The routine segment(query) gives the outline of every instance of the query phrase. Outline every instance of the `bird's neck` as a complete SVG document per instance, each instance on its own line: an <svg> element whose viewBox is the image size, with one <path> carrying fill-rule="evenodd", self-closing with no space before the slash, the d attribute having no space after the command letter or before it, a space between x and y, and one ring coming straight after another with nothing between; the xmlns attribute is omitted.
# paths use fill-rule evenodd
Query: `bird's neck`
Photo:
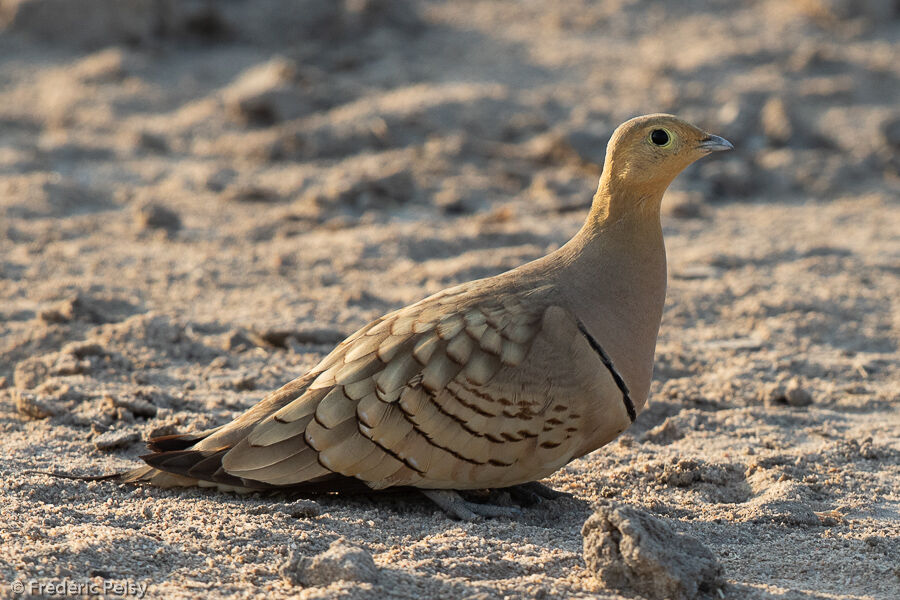
<svg viewBox="0 0 900 600"><path fill-rule="evenodd" d="M571 300L579 318L610 356L632 392L632 398L639 410L646 401L650 385L654 352L665 299L666 285L666 257L660 222L659 208L663 190L640 190L636 193L617 190L602 181L583 229L559 251L569 268L565 269L571 278L566 287L571 290Z"/></svg>

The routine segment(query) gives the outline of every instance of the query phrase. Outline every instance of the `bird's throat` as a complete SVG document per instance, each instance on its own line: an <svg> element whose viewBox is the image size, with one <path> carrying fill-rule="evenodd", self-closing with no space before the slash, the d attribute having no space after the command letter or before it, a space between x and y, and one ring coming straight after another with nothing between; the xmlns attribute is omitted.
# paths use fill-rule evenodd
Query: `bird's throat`
<svg viewBox="0 0 900 600"><path fill-rule="evenodd" d="M619 197L610 202L608 198L595 198L595 204L583 228L562 250L567 254L568 272L573 275L567 287L573 292L572 301L581 305L579 316L590 333L601 343L625 378L639 411L645 402L649 390L654 352L666 293L666 257L659 215L659 198L651 197L643 200L644 205L628 210L615 210Z"/></svg>

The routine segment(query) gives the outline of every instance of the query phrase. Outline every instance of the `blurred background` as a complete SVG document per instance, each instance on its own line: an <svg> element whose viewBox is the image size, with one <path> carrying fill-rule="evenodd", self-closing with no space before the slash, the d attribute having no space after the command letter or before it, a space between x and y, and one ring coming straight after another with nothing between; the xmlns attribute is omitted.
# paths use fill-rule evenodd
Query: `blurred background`
<svg viewBox="0 0 900 600"><path fill-rule="evenodd" d="M896 303L900 153L900 11L896 0L727 0L517 2L380 0L210 1L188 0L1 0L0 5L0 265L6 334L73 293L111 320L154 309L207 323L211 328L294 329L301 325L335 328L332 340L390 309L454 283L494 274L551 251L577 230L588 208L611 131L625 119L647 112L671 112L734 141L736 151L697 163L676 181L663 206L675 281L669 317L679 316L679 277L689 290L707 286L682 314L696 330L724 314L715 292L737 295L785 282L781 305L777 290L728 316L749 318L728 335L781 331L819 335L845 327L839 346L882 351L894 348L898 322L884 309ZM864 277L841 285L876 289L838 309L832 297L815 316L796 297L822 294L823 277ZM14 362L72 335L55 326L83 328L75 318L46 322L52 330L7 349L0 374L10 375ZM800 259L818 265L816 273L777 270ZM766 325L766 318L795 312L789 322ZM880 320L868 313L882 300Z"/></svg>
<svg viewBox="0 0 900 600"><path fill-rule="evenodd" d="M763 586L777 569L764 560L777 554L785 587L890 598L897 583L882 538L887 514L896 529L896 490L877 478L897 474L900 311L900 3L896 0L522 0L0 0L0 428L0 474L72 464L89 473L135 466L145 436L221 424L312 365L336 343L372 318L456 283L499 273L558 248L581 226L595 190L609 135L625 119L648 112L672 112L734 142L736 150L699 161L677 178L662 205L671 274L651 404L621 444L574 464L557 479L576 495L677 506L676 517L699 520L734 581ZM795 497L824 511L847 505L862 515L855 530L826 536L808 507L799 526L778 502ZM19 491L5 491L42 533L44 480L33 475ZM704 457L682 488L654 478L665 454ZM246 570L278 557L247 555L247 565L223 563L209 577L245 590L261 576ZM194 580L202 551L174 553L170 571L141 567L156 580ZM588 584L533 546L515 546L520 556L535 555L570 593ZM580 566L580 526L587 514L575 510L572 523L549 532ZM81 511L104 523L109 489L83 490ZM20 546L18 529L1 554L23 562L44 560L40 544ZM77 549L84 532L72 536L67 568L76 575L90 572L93 556ZM132 552L130 532L101 551L111 564ZM219 503L209 513L244 524L246 511ZM226 541L202 539L217 566ZM821 569L811 574L808 558L822 547ZM495 574L514 588L519 570ZM792 527L791 536L766 528L760 522ZM494 533L506 542L519 543L515 533ZM751 467L750 447L766 454ZM276 539L292 539L292 523ZM276 534L261 523L261 540ZM870 505L893 493L893 504Z"/></svg>

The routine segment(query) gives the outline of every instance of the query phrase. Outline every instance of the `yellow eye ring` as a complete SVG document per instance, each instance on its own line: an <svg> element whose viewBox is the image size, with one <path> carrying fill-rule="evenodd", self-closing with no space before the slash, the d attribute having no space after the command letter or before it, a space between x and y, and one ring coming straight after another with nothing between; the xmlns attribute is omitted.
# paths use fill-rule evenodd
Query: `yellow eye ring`
<svg viewBox="0 0 900 600"><path fill-rule="evenodd" d="M662 148L670 146L674 137L670 131L664 128L654 128L649 135L649 141L655 146Z"/></svg>

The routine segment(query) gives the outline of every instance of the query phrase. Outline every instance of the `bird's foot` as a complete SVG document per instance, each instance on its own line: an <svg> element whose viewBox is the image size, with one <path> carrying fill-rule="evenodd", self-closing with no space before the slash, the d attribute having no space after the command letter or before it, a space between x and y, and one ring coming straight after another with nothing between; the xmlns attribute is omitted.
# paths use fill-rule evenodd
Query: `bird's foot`
<svg viewBox="0 0 900 600"><path fill-rule="evenodd" d="M520 508L473 502L464 499L456 490L435 490L421 489L422 493L441 508L448 516L465 521L472 521L480 517L518 517L521 513Z"/></svg>
<svg viewBox="0 0 900 600"><path fill-rule="evenodd" d="M500 492L505 492L509 494L511 500L521 506L529 507L540 503L546 500L553 500L568 496L565 492L561 492L539 482L534 481L496 490Z"/></svg>

